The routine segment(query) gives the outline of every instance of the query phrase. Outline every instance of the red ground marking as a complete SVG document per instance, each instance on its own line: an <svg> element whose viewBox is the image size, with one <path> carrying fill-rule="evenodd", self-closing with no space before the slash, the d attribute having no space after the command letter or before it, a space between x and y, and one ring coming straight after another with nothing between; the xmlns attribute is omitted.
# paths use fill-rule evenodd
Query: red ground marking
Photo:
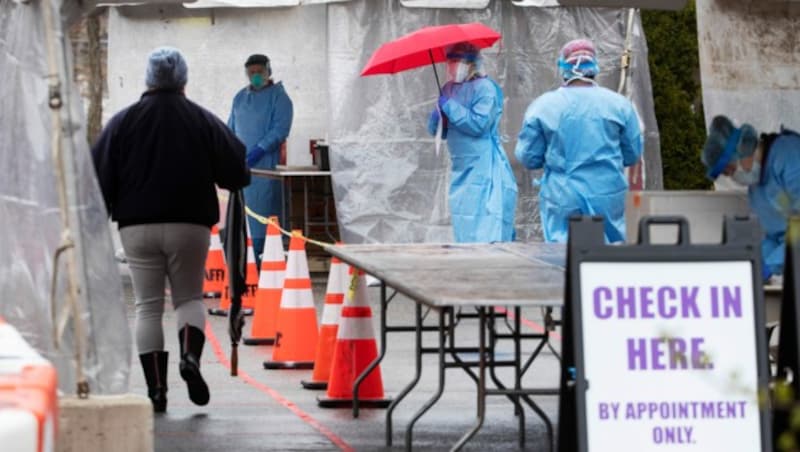
<svg viewBox="0 0 800 452"><path fill-rule="evenodd" d="M241 380L258 390L268 395L296 415L304 422L320 432L343 451L349 452L353 452L356 450L348 444L329 429L300 408L295 404L267 385L256 380L240 368L238 368L238 375ZM223 351L219 342L213 332L209 323L207 321L205 330L207 339L219 363L230 370L230 363L228 358Z"/></svg>

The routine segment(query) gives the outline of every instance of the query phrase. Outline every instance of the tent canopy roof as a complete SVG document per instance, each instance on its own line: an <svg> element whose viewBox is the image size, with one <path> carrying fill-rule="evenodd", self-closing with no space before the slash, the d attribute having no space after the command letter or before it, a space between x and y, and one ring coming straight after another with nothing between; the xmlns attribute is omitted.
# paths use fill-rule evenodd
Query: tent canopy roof
<svg viewBox="0 0 800 452"><path fill-rule="evenodd" d="M180 3L189 8L255 8L286 7L343 2L350 0L195 0L191 1L181 0L96 0L96 6L112 6L158 4L173 4ZM547 7L570 6L657 9L675 10L680 9L686 4L686 0L511 0L513 4L523 7ZM488 7L491 0L399 0L403 6L413 8L482 9Z"/></svg>

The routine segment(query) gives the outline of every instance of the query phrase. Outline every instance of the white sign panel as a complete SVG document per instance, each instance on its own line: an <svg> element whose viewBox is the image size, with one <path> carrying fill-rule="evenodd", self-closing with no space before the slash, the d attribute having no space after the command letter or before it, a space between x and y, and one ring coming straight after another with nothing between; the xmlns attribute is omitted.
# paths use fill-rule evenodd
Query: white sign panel
<svg viewBox="0 0 800 452"><path fill-rule="evenodd" d="M590 451L628 450L637 452L674 450L689 451L756 451L761 449L760 415L757 399L758 374L751 264L747 262L621 263L585 263L580 264L581 303L584 367L587 382L586 401L587 443Z"/></svg>

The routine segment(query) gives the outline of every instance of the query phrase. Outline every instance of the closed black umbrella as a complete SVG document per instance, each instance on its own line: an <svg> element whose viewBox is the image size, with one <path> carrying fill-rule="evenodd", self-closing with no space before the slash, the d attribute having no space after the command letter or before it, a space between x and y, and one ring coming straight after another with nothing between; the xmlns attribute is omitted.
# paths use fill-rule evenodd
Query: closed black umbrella
<svg viewBox="0 0 800 452"><path fill-rule="evenodd" d="M231 305L228 312L229 324L229 333L231 341L231 375L235 377L238 373L238 344L241 339L245 321L242 309L242 296L246 289L246 242L247 236L245 207L242 190L230 193L226 217L225 238L224 248L229 278L229 291L231 298Z"/></svg>

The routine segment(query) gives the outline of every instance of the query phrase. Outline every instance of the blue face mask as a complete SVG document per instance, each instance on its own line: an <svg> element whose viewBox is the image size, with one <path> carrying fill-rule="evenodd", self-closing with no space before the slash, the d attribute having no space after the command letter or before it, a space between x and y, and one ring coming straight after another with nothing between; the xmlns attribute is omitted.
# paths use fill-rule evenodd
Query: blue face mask
<svg viewBox="0 0 800 452"><path fill-rule="evenodd" d="M253 74L250 78L251 85L256 88L261 88L264 84L264 78L262 74L256 73L257 74Z"/></svg>

